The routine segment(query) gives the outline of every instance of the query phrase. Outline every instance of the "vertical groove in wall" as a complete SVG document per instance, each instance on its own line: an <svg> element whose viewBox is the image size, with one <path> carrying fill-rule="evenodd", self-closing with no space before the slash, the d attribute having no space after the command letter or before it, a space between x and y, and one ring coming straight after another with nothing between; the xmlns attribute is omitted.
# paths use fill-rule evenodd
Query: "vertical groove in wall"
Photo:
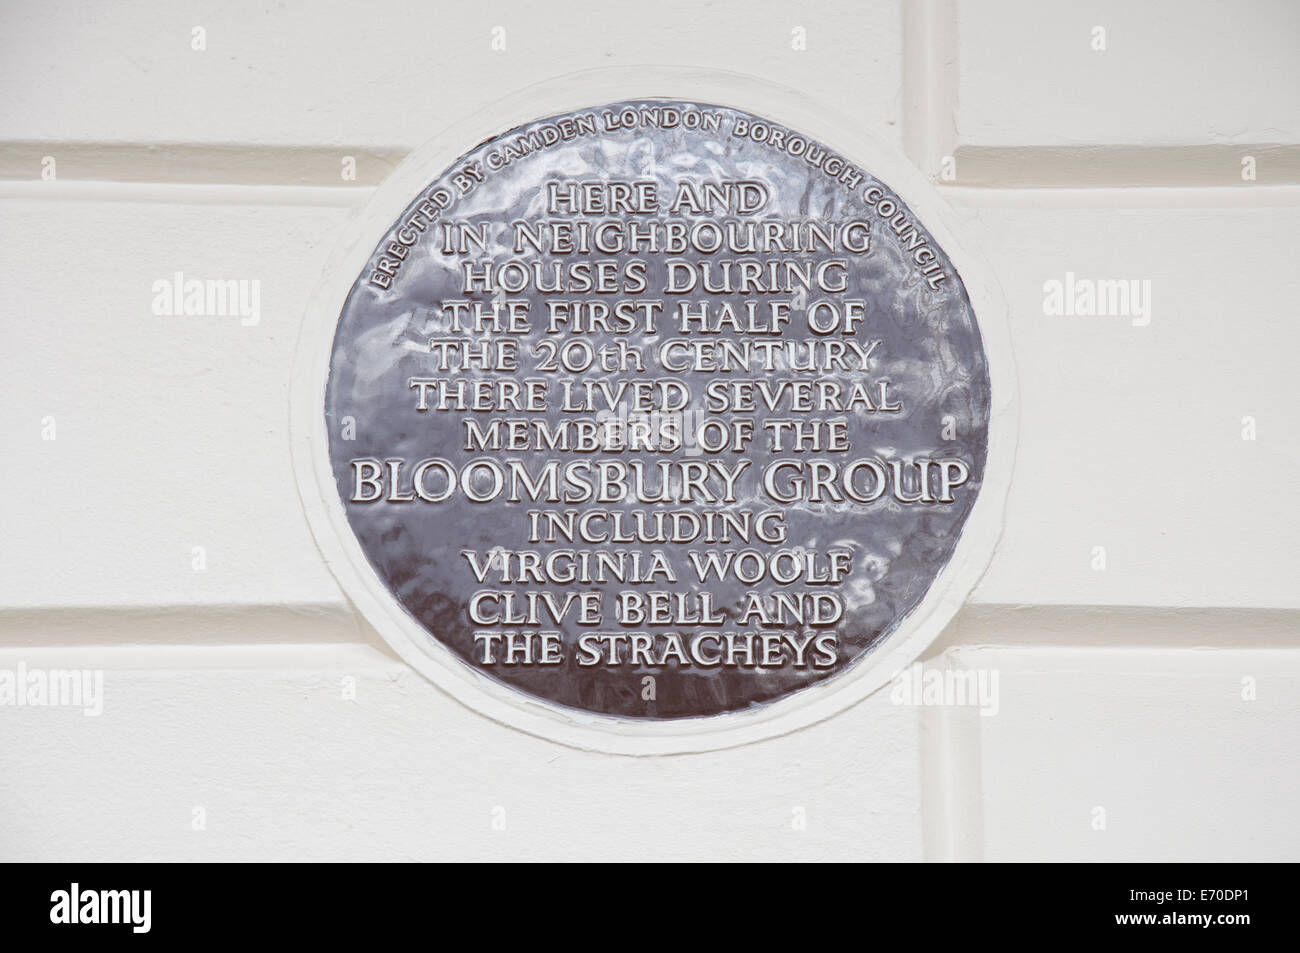
<svg viewBox="0 0 1300 953"><path fill-rule="evenodd" d="M957 31L955 6L952 0L902 0L902 76L903 98L902 116L904 149L915 165L929 177L937 177L943 157L950 154L956 138L955 125L957 87Z"/></svg>
<svg viewBox="0 0 1300 953"><path fill-rule="evenodd" d="M980 714L977 708L960 706L922 705L920 709L921 735L921 788L923 857L926 861L953 862L982 861L984 857L982 810L982 772L980 756ZM946 672L962 668L956 652L949 650L923 663L927 670Z"/></svg>

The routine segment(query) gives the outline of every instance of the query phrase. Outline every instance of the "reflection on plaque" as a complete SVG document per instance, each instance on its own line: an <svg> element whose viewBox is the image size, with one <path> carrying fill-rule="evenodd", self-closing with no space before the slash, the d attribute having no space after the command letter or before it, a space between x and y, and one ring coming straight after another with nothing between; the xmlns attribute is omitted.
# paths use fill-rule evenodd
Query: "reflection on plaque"
<svg viewBox="0 0 1300 953"><path fill-rule="evenodd" d="M881 644L920 601L950 558L982 483L988 442L991 384L977 324L963 283L943 250L886 182L799 131L735 109L684 101L616 102L523 125L473 148L410 200L360 273L337 322L325 402L333 476L352 530L378 578L425 631L472 668L550 704L640 720L704 716L761 705L843 672Z"/></svg>

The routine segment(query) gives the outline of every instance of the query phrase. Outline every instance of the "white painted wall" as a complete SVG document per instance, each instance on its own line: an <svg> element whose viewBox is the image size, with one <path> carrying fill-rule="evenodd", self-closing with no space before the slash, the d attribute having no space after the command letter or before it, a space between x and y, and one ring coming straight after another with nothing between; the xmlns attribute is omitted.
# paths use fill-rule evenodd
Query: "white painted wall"
<svg viewBox="0 0 1300 953"><path fill-rule="evenodd" d="M0 204L0 422L5 484L0 500L0 666L104 669L104 712L0 706L0 860L584 858L815 859L1300 859L1300 583L1295 301L1300 300L1300 60L1295 3L788 2L492 4L241 3L7 4L0 16ZM650 63L751 72L809 95L912 158L959 213L963 242L988 258L1008 300L1021 389L1022 429L1003 542L968 607L925 656L934 666L999 673L999 712L895 706L887 690L813 729L710 755L633 759L582 752L503 728L458 705L405 667L352 611L317 553L297 497L289 455L288 400L298 324L328 252L375 184L422 138L503 95L574 69ZM154 316L151 284L179 270L194 276L261 280L261 323ZM1150 279L1152 320L1044 316L1043 282L1065 276ZM343 157L357 159L356 181L340 179ZM790 48L793 28L807 30L807 51ZM1256 180L1242 181L1244 156L1256 157ZM495 26L506 28L506 50L489 47Z"/></svg>

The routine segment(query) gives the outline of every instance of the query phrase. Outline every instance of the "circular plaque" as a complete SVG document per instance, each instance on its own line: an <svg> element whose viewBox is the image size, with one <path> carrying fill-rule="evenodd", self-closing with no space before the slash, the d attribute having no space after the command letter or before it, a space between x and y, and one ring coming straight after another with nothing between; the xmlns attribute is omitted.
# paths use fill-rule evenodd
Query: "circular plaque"
<svg viewBox="0 0 1300 953"><path fill-rule="evenodd" d="M993 407L989 360L967 286L933 232L876 171L799 130L748 111L705 102L632 98L546 116L482 140L412 192L370 252L336 313L319 424L342 530L386 612L403 614L404 639L424 639L421 651L555 711L647 723L751 712L839 677L881 650L925 600L953 559L986 478Z"/></svg>

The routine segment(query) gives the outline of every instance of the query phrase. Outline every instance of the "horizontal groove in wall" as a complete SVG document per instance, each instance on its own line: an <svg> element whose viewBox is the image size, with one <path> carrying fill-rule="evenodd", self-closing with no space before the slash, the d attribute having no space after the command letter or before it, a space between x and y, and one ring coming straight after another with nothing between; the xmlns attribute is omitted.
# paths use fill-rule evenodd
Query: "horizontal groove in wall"
<svg viewBox="0 0 1300 953"><path fill-rule="evenodd" d="M416 677L397 656L383 647L360 643L301 643L269 641L259 645L151 645L138 643L121 645L0 646L0 670L37 669L101 669L109 673L134 672L158 672L177 673L231 671L270 671L290 674L323 671L353 674L380 672L392 680L407 674Z"/></svg>
<svg viewBox="0 0 1300 953"><path fill-rule="evenodd" d="M950 648L981 646L1026 646L1039 648L1102 649L1127 648L1206 649L1282 648L1300 650L1300 610L1274 609L1132 607L1120 606L1016 606L1010 605L967 605L924 655L931 658Z"/></svg>
<svg viewBox="0 0 1300 953"><path fill-rule="evenodd" d="M345 605L220 607L174 606L151 608L117 608L83 607L0 610L0 647L109 646L129 644L167 646L239 646L272 643L321 644L382 644L373 630Z"/></svg>
<svg viewBox="0 0 1300 953"><path fill-rule="evenodd" d="M1273 144L1234 145L1136 146L1098 145L992 147L963 145L954 151L955 175L950 184L974 188L1000 189L1232 187L1242 189L1271 185L1290 185L1300 183L1300 146ZM1252 179L1243 179L1243 159L1253 159Z"/></svg>
<svg viewBox="0 0 1300 953"><path fill-rule="evenodd" d="M1036 188L981 188L943 185L937 190L951 205L974 208L1069 209L1110 209L1155 208L1174 209L1286 207L1300 205L1300 185L1248 185L1222 187Z"/></svg>
<svg viewBox="0 0 1300 953"><path fill-rule="evenodd" d="M0 179L18 181L51 181L77 181L86 181L346 187L374 186L384 179L410 152L405 147L360 147L276 146L190 142L145 144L97 142L0 141Z"/></svg>
<svg viewBox="0 0 1300 953"><path fill-rule="evenodd" d="M351 208L364 204L375 191L371 186L351 188L311 186L229 184L222 185L202 184L131 183L92 181L25 182L0 179L0 199L18 199L52 201L123 202L140 203L206 205L310 206Z"/></svg>

